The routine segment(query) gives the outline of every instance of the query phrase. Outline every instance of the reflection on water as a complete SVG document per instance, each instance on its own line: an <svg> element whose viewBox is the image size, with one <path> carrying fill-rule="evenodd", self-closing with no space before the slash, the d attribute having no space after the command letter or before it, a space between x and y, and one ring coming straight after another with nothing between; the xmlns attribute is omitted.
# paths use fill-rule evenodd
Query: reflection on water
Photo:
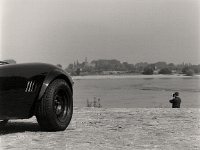
<svg viewBox="0 0 200 150"><path fill-rule="evenodd" d="M80 80L75 80L74 91L74 102L75 106L80 107L85 107L87 99L91 100L95 97L100 98L102 103L103 107L128 107L126 108L135 107L133 108L139 107L143 107L141 108L148 107L146 108L153 107L171 107L171 104L169 104L169 99L171 99L171 96L174 91L179 91L182 99L182 106L187 108L192 107L200 107L199 96L200 98L200 78L190 77L192 78L133 78L111 79L92 79L88 80L84 79Z"/></svg>

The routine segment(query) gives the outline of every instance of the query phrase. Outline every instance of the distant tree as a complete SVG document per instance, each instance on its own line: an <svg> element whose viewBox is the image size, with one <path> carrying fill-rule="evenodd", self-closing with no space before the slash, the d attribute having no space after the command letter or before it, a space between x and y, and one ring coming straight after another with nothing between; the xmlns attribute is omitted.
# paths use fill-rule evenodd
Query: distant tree
<svg viewBox="0 0 200 150"><path fill-rule="evenodd" d="M175 67L174 63L170 63L169 62L168 67Z"/></svg>
<svg viewBox="0 0 200 150"><path fill-rule="evenodd" d="M186 65L188 66L186 66L182 69L182 73L188 76L193 76L195 72L192 65L190 66Z"/></svg>
<svg viewBox="0 0 200 150"><path fill-rule="evenodd" d="M76 76L77 75L75 71L71 71L70 74L72 76Z"/></svg>
<svg viewBox="0 0 200 150"><path fill-rule="evenodd" d="M95 64L95 70L100 71L119 71L123 69L122 64L121 65L120 61L114 59L110 60L100 59L101 60L96 60L92 61L92 64Z"/></svg>
<svg viewBox="0 0 200 150"><path fill-rule="evenodd" d="M176 70L176 66L172 63L170 63L167 65L170 70Z"/></svg>
<svg viewBox="0 0 200 150"><path fill-rule="evenodd" d="M74 64L69 64L67 68L65 68L65 71L71 74L72 76L75 75Z"/></svg>
<svg viewBox="0 0 200 150"><path fill-rule="evenodd" d="M145 69L149 64L146 62L142 62L135 64L135 68L136 72L140 73L144 71L144 67Z"/></svg>
<svg viewBox="0 0 200 150"><path fill-rule="evenodd" d="M123 62L122 65L123 70L125 71L129 71L134 72L135 70L135 66L132 64L128 64L127 62Z"/></svg>
<svg viewBox="0 0 200 150"><path fill-rule="evenodd" d="M157 62L154 64L157 69L167 68L165 67L167 67L167 63L165 62L159 61L161 62Z"/></svg>
<svg viewBox="0 0 200 150"><path fill-rule="evenodd" d="M78 60L73 63L74 64L69 64L69 65L65 70L71 74L74 75L84 74L86 75L91 73L94 74L99 74L103 72L101 71L122 71L138 73L149 74L153 74L154 70L161 70L157 73L164 74L171 74L172 71L175 71L177 73L192 74L192 72L196 74L200 74L200 65L193 65L190 63L184 63L176 65L172 63L167 64L166 62L162 61L150 64L146 62L142 62L134 64L130 64L126 62L121 63L119 60L114 59L108 60L104 59L94 60L90 62L87 62L87 57L84 62L80 63L79 64Z"/></svg>
<svg viewBox="0 0 200 150"><path fill-rule="evenodd" d="M197 74L200 73L200 65L192 65L191 69L192 69L195 71L193 72Z"/></svg>
<svg viewBox="0 0 200 150"><path fill-rule="evenodd" d="M61 68L62 68L62 65L61 64L57 64L58 67Z"/></svg>
<svg viewBox="0 0 200 150"><path fill-rule="evenodd" d="M189 76L193 76L194 74L194 70L192 69L190 69L186 71L186 75Z"/></svg>
<svg viewBox="0 0 200 150"><path fill-rule="evenodd" d="M10 64L16 64L16 61L13 59L6 59L8 60L3 60L6 62Z"/></svg>
<svg viewBox="0 0 200 150"><path fill-rule="evenodd" d="M143 74L146 75L152 75L154 71L155 70L151 67L148 66L144 68Z"/></svg>
<svg viewBox="0 0 200 150"><path fill-rule="evenodd" d="M159 73L160 74L171 74L173 72L168 68L164 68L160 70Z"/></svg>
<svg viewBox="0 0 200 150"><path fill-rule="evenodd" d="M89 66L83 66L82 68L82 72L92 72L93 71L93 67Z"/></svg>
<svg viewBox="0 0 200 150"><path fill-rule="evenodd" d="M190 68L189 66L185 66L184 68L183 66L182 73L185 74L186 74Z"/></svg>
<svg viewBox="0 0 200 150"><path fill-rule="evenodd" d="M79 76L80 74L80 68L77 68L76 71L76 75Z"/></svg>
<svg viewBox="0 0 200 150"><path fill-rule="evenodd" d="M74 65L73 64L69 64L67 68L69 70L73 70L74 66L73 68Z"/></svg>

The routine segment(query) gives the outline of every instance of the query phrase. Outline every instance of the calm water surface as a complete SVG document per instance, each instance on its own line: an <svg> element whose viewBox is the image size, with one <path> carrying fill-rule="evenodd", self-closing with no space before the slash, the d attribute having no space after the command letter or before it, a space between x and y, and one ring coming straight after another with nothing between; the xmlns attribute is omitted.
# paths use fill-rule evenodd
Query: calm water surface
<svg viewBox="0 0 200 150"><path fill-rule="evenodd" d="M120 78L108 79L86 79L74 80L75 84L74 85L74 107L85 107L87 99L91 102L96 96L96 99L100 98L102 106L106 108L114 107L117 108L123 107L127 108L131 108L142 107L140 108L151 107L153 108L158 107L162 107L167 108L172 107L168 100L172 98L171 94L175 91L180 92L180 96L182 100L181 107L192 108L200 107L200 78L196 77L186 78L177 78L124 78L118 79Z"/></svg>

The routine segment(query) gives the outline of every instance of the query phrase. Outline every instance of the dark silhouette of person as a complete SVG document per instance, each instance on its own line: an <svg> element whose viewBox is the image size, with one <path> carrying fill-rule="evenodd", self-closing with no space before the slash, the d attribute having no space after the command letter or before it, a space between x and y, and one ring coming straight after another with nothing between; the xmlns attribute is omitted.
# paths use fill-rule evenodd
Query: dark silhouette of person
<svg viewBox="0 0 200 150"><path fill-rule="evenodd" d="M177 92L176 91L173 95L173 99L169 100L170 103L172 103L172 108L180 108L181 100L180 96L179 98L179 93Z"/></svg>

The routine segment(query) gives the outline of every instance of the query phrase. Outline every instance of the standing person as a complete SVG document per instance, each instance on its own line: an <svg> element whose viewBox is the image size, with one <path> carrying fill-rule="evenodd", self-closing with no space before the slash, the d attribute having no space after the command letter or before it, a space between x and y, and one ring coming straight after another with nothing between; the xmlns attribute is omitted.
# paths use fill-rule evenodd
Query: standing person
<svg viewBox="0 0 200 150"><path fill-rule="evenodd" d="M181 100L180 96L179 98L179 93L177 92L176 91L173 95L173 99L169 100L170 103L172 103L172 108L180 108Z"/></svg>

